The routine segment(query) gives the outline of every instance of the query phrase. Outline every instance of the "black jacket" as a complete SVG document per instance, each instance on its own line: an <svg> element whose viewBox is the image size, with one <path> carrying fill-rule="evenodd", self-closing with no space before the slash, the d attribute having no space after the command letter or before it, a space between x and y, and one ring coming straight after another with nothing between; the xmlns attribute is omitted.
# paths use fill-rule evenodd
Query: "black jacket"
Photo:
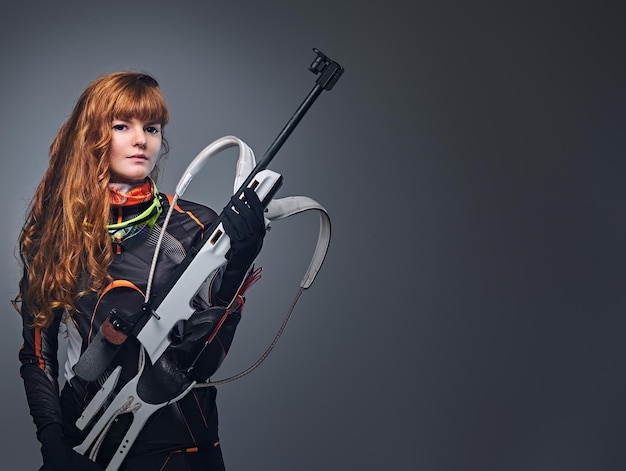
<svg viewBox="0 0 626 471"><path fill-rule="evenodd" d="M75 426L76 419L99 388L97 384L87 382L75 375L72 368L98 331L103 321L108 317L110 300L105 297L123 297L125 307L132 310L141 305L155 246L171 197L164 197L162 214L154 227L146 229L115 247L115 257L109 272L117 285L101 299L94 295L83 296L78 299L75 314L70 317L58 311L51 326L46 329L31 328L32 315L27 304L22 305L24 343L18 354L29 407L39 436L42 430L50 424L61 424L65 436L72 446L80 443L88 431L81 432ZM214 387L194 389L181 400L161 409L150 418L129 454L138 455L165 450L182 450L194 447L211 446L219 440ZM167 227L153 279L152 292L156 294L188 251L205 233L217 215L213 210L198 204L179 199ZM211 347L203 354L205 373L212 374L219 365L227 352L243 307L243 296L238 296L235 308L231 310L222 328L226 336L211 343ZM211 275L193 301L193 306L199 313L213 305L220 278L219 271ZM98 461L106 463L118 444L119 437L123 435L129 417L121 416L113 427L101 449ZM137 346L128 340L116 359L128 371L121 384L134 375L133 366L136 362ZM68 358L64 373L66 381L63 391L59 394L58 378L59 368L57 357L58 342L67 337ZM149 203L114 209L124 221L141 213ZM26 287L24 277L21 282L22 293Z"/></svg>

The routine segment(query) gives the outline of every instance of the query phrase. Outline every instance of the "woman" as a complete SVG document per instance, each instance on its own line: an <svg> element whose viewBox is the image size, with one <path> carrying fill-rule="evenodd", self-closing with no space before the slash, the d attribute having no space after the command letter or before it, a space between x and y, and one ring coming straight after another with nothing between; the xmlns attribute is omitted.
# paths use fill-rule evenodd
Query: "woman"
<svg viewBox="0 0 626 471"><path fill-rule="evenodd" d="M88 432L79 430L74 423L99 388L97 382L89 382L76 375L73 368L102 325L108 325L111 305L134 314L143 303L153 254L171 199L158 193L155 183L158 159L169 150L162 133L168 121L168 111L157 81L148 75L129 71L100 76L85 89L50 147L49 166L34 196L18 241L23 273L16 302L23 319L23 345L19 355L27 399L41 446L44 471L104 469L131 420L124 414L115 422L94 461L72 450ZM180 400L159 410L149 419L123 463L120 470L224 470L218 434L215 387L194 388ZM229 306L228 315L217 337L202 354L194 369L200 375L189 379L203 382L217 369L229 347L242 310L244 288L251 280L250 268L262 245L265 229L262 206L254 192L246 190L245 202L233 197L225 209L223 224L231 244L227 264L209 278L192 303L199 314L217 306ZM152 281L152 291L157 294L175 268L218 216L212 209L179 199L166 228ZM114 360L125 367L121 385L135 374L139 347L136 339L127 338ZM60 328L67 337L68 353L64 371L66 382L59 395L57 348ZM171 338L174 343L188 337L190 324ZM173 358L178 367L191 360L184 356Z"/></svg>

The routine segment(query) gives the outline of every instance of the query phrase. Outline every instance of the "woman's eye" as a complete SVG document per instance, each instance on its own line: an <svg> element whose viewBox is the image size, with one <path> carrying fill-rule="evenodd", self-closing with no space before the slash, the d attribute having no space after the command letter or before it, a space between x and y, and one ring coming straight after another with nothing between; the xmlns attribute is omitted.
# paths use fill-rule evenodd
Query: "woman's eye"
<svg viewBox="0 0 626 471"><path fill-rule="evenodd" d="M126 129L126 125L122 124L115 124L117 125L113 125L113 129L116 130L121 131L125 129Z"/></svg>
<svg viewBox="0 0 626 471"><path fill-rule="evenodd" d="M153 134L158 134L160 131L160 129L156 127L150 126L146 128L146 132Z"/></svg>

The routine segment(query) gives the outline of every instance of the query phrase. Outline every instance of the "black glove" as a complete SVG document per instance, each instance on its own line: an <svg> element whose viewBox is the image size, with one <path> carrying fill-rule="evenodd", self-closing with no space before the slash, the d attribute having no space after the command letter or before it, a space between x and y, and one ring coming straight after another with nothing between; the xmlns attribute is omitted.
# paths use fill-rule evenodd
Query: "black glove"
<svg viewBox="0 0 626 471"><path fill-rule="evenodd" d="M266 232L263 206L254 190L247 188L243 191L244 201L234 195L223 211L223 223L224 229L230 240L230 249L226 257L228 261L222 277L220 288L217 294L219 304L227 304L235 294L245 275L262 248L264 236Z"/></svg>
<svg viewBox="0 0 626 471"><path fill-rule="evenodd" d="M40 439L42 444L41 449L44 464L40 471L103 471L104 468L77 452L67 445L63 437L60 424L52 424L45 427L40 434Z"/></svg>
<svg viewBox="0 0 626 471"><path fill-rule="evenodd" d="M248 269L262 248L263 240L266 232L263 214L264 209L256 193L251 188L246 188L243 193L244 201L235 195L231 197L230 203L224 208L223 214L224 218L223 225L226 233L230 239L230 250L227 256L229 267Z"/></svg>

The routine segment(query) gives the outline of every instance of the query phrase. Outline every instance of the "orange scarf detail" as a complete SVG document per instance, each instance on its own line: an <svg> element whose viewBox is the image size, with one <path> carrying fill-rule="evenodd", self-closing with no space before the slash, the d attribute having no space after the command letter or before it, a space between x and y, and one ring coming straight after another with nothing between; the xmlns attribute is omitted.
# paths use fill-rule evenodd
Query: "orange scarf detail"
<svg viewBox="0 0 626 471"><path fill-rule="evenodd" d="M154 195L152 181L147 181L139 186L133 188L128 192L124 193L114 188L109 187L109 191L111 200L111 205L114 207L135 205L146 202L151 201Z"/></svg>

